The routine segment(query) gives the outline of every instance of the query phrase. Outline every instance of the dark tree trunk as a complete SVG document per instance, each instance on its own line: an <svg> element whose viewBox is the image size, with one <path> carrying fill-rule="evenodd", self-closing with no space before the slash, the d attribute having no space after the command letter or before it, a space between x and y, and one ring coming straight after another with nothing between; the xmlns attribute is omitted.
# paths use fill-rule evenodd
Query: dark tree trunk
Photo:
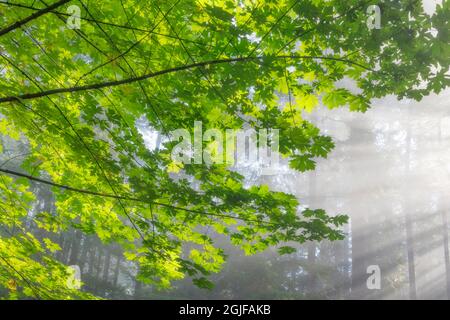
<svg viewBox="0 0 450 320"><path fill-rule="evenodd" d="M80 249L81 233L77 230L75 230L73 234L73 238L71 244L71 248L70 252L69 261L68 260L69 265L74 265L78 263L78 257Z"/></svg>
<svg viewBox="0 0 450 320"><path fill-rule="evenodd" d="M141 299L142 283L136 279L134 280L135 282L134 295L134 299Z"/></svg>
<svg viewBox="0 0 450 320"><path fill-rule="evenodd" d="M137 275L138 275L140 271L140 267L141 266L137 265L137 271L136 276L134 279L134 299L142 299L142 282L141 282L137 279Z"/></svg>
<svg viewBox="0 0 450 320"><path fill-rule="evenodd" d="M100 279L102 270L102 260L103 250L99 247L98 249L98 253L96 263L95 262L96 268L96 273L95 277L98 281Z"/></svg>
<svg viewBox="0 0 450 320"><path fill-rule="evenodd" d="M64 252L63 252L65 240L64 233L61 233L59 237L58 238L57 242L62 250L59 250L56 255L56 257L59 261L63 261L64 257Z"/></svg>
<svg viewBox="0 0 450 320"><path fill-rule="evenodd" d="M62 248L62 261L66 264L68 264L69 260L69 255L71 246L70 235L71 234L66 234L64 237L64 242Z"/></svg>
<svg viewBox="0 0 450 320"><path fill-rule="evenodd" d="M89 259L88 272L90 276L90 277L94 277L94 268L95 260L96 250L92 243L91 245L92 245L90 249L90 255Z"/></svg>
<svg viewBox="0 0 450 320"><path fill-rule="evenodd" d="M111 254L109 250L107 250L105 258L104 268L103 269L103 280L104 282L108 282L110 266L111 258Z"/></svg>

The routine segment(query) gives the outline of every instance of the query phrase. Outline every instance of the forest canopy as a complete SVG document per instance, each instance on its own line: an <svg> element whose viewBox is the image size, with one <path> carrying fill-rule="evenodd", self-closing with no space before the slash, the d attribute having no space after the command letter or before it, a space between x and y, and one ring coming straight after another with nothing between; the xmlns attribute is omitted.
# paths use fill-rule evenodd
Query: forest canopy
<svg viewBox="0 0 450 320"><path fill-rule="evenodd" d="M194 136L194 122L201 122L204 129L255 129L274 128L279 130L279 155L288 161L291 169L303 172L315 169L316 159L327 157L334 147L333 140L303 116L321 105L331 108L346 108L351 112L366 112L373 100L390 95L418 100L432 92L439 93L449 85L449 3L444 1L431 16L423 11L421 0L376 1L200 0L141 1L137 0L91 1L81 0L39 1L0 1L0 128L1 138L0 192L0 286L8 298L65 299L83 299L96 298L89 291L70 284L71 272L59 258L58 235L69 230L98 238L101 242L118 246L126 260L137 267L137 281L163 288L171 287L171 282L189 276L198 287L209 288L214 284L207 277L221 270L227 257L212 235L220 234L250 255L275 246L281 254L293 253L295 243L342 239L345 235L341 228L348 220L344 212L327 212L303 207L300 199L288 193L271 191L267 185L247 184L243 176L227 163L180 163L172 161L171 150L177 142L170 139L171 131L185 129ZM372 28L368 21L373 13L367 10L370 5L378 5L381 15L381 26ZM158 136L155 146L149 146L144 132L153 132ZM40 206L38 199L46 190L52 206ZM338 85L342 79L352 81L353 90ZM211 143L203 140L203 148L208 149Z"/></svg>

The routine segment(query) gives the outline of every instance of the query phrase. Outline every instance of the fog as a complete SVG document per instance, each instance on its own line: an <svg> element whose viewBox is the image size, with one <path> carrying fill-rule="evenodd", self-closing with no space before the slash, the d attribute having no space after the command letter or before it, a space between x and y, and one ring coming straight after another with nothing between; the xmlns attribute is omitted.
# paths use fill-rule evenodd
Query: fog
<svg viewBox="0 0 450 320"><path fill-rule="evenodd" d="M280 168L270 175L262 175L260 171L239 167L234 169L245 175L247 184L268 184L271 189L294 194L299 200L302 208L324 208L329 215L344 214L350 216L349 223L343 227L346 234L345 240L332 242L327 241L299 244L297 253L280 256L275 247L253 256L245 256L242 251L230 245L227 240L210 234L227 253L228 258L221 272L210 277L215 286L210 290L196 288L189 278L173 283L173 289L163 291L135 281L136 266L125 260L119 247L113 244L104 245L95 237L84 235L74 229L64 232L55 239L63 249L56 254L57 259L66 264L79 266L84 289L99 296L114 299L378 299L448 299L450 295L450 263L448 249L448 223L450 183L450 90L426 97L420 102L389 97L375 101L366 113L351 112L346 108L330 110L322 107L304 117L318 126L324 134L331 135L336 146L326 159L317 159L317 170L301 173L290 170L282 163ZM30 213L55 210L52 194L45 185L34 184L38 200ZM15 145L9 148L19 154L23 147ZM149 134L148 142L157 138ZM9 162L8 167L20 165Z"/></svg>
<svg viewBox="0 0 450 320"><path fill-rule="evenodd" d="M127 299L171 299L175 298L222 299L448 299L450 295L450 262L448 248L448 220L450 184L450 89L436 95L427 96L421 101L401 100L391 97L373 101L371 109L364 113L351 112L346 108L329 110L321 106L311 114L304 114L304 118L316 124L323 133L333 138L336 146L326 159L317 159L317 169L305 173L293 172L283 163L271 175L263 175L260 170L249 167L233 168L245 176L247 184L267 184L273 190L294 194L299 200L302 208L324 208L329 215L345 214L350 217L348 224L343 227L347 237L342 241L299 244L297 253L281 256L273 248L254 256L245 256L242 251L229 245L226 239L215 237L217 244L225 249L228 259L220 273L210 276L215 286L212 290L198 289L189 278L173 283L173 289L162 291L135 281L136 267L124 259L118 245L103 245L97 238L84 235L74 229L64 232L56 240L62 248L55 257L63 263L79 266L85 289L101 297ZM38 198L30 216L37 212L54 210L54 200L49 188L44 185L33 184ZM19 142L9 141L7 148L20 155L27 148ZM158 137L149 130L143 130L149 148L154 148ZM20 161L8 159L4 164L17 169Z"/></svg>
<svg viewBox="0 0 450 320"><path fill-rule="evenodd" d="M249 299L253 298L338 299L448 299L450 269L448 253L448 230L450 155L450 90L437 95L428 96L419 102L388 97L373 102L372 108L365 113L353 113L344 108L333 110L322 108L304 117L314 123L326 134L332 136L336 146L326 159L319 159L316 170L302 174L283 169L276 175L262 176L242 169L250 182L269 185L271 189L296 195L304 207L323 208L331 215L341 213L350 216L349 224L345 227L346 239L338 242L308 243L299 247L299 253L279 257L274 250L249 257L229 247L229 260L223 272L212 279L217 285L211 292L195 288L187 280L175 284L175 289L169 292L153 292L158 298L230 298ZM380 282L378 286L374 278L379 273Z"/></svg>

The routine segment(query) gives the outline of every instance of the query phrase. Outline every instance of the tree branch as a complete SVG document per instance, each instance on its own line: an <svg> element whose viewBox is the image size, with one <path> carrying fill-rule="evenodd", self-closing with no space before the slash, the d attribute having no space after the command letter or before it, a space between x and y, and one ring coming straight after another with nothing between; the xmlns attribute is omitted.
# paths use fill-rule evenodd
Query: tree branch
<svg viewBox="0 0 450 320"><path fill-rule="evenodd" d="M123 29L128 30L136 31L144 33L149 33L168 38L177 39L176 37L169 34L162 33L143 28L136 27L109 22L80 16L80 20L91 22ZM42 9L17 3L3 2L0 1L0 5L12 6L31 10L38 11ZM184 38L182 38L183 41L193 43L200 46L204 46L211 47L211 45L202 42ZM69 17L72 15L67 13L59 11L52 10L49 12L58 16L64 16Z"/></svg>
<svg viewBox="0 0 450 320"><path fill-rule="evenodd" d="M273 57L267 56L230 58L226 59L219 59L193 63L186 65L171 68L149 73L144 75L124 79L115 81L109 81L87 85L64 88L59 88L38 92L0 98L0 103L16 101L17 100L25 100L43 97L60 93L67 93L92 90L108 87L117 86L136 82L166 74L168 74L200 67L237 62L247 62L261 60L265 58L286 59L315 59L339 61L362 68L369 71L376 72L375 70L347 59L327 56L312 56L290 55L280 55Z"/></svg>
<svg viewBox="0 0 450 320"><path fill-rule="evenodd" d="M40 10L21 20L17 21L9 26L0 30L0 36L4 35L8 33L37 18L45 14L50 12L52 10L61 6L70 1L71 0L61 0L51 5L46 8Z"/></svg>
<svg viewBox="0 0 450 320"><path fill-rule="evenodd" d="M19 177L22 177L35 182L44 184L74 192L90 195L116 199L119 200L124 200L140 202L144 203L157 205L168 208L187 212L191 213L222 217L236 219L248 222L259 223L275 226L277 225L271 222L254 220L225 214L204 212L202 211L180 207L155 201L137 198L135 197L112 194L97 192L84 189L77 188L66 185L60 184L46 180L26 174L6 169L0 168L0 172Z"/></svg>

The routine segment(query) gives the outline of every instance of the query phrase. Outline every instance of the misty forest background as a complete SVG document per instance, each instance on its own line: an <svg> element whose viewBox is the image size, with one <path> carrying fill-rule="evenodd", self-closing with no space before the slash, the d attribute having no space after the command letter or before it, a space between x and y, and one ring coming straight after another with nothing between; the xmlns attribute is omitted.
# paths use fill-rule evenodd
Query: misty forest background
<svg viewBox="0 0 450 320"><path fill-rule="evenodd" d="M337 147L328 160L321 161L314 172L301 174L288 171L272 176L262 176L256 171L240 168L249 182L267 184L275 189L292 193L302 198L305 206L324 208L331 212L346 212L351 218L345 229L346 240L331 242L311 242L300 246L297 253L281 257L274 249L251 257L222 241L229 258L222 272L212 277L215 287L211 290L196 288L190 279L176 282L171 290L159 291L135 281L136 267L123 259L121 250L115 245L104 246L96 237L82 235L79 231L73 230L50 237L63 248L56 256L62 263L80 266L86 289L100 296L116 299L172 299L384 299L448 299L450 292L449 225L448 220L450 205L448 194L450 187L450 115L449 110L450 90L438 96L428 97L419 103L410 101L397 102L395 98L378 100L373 109L364 114L355 114L340 110L321 109L311 114L314 123L337 140ZM33 188L40 196L32 210L53 210L52 192L36 183ZM366 269L368 265L379 265L381 273L381 290L368 290L366 284L369 275ZM149 145L156 143L157 137L149 136ZM12 150L18 151L21 145L11 145Z"/></svg>
<svg viewBox="0 0 450 320"><path fill-rule="evenodd" d="M397 26L395 18L379 31L369 32L364 24L368 2L348 20L335 24L335 9L344 17L362 4L357 1L304 1L297 7L289 2L219 1L150 1L143 15L134 1L90 2L76 1L85 12L80 31L64 29L66 16L60 14L70 1L59 1L58 12L46 12L18 26L13 23L49 7L44 1L23 1L22 5L0 4L1 95L0 100L0 183L0 298L215 299L450 299L450 256L449 251L450 207L450 92L448 85L448 32L448 21L435 16L439 37L426 36L429 26L421 7L432 16L439 1L380 1L385 13L405 18ZM165 131L192 126L198 120L219 128L265 125L282 128L281 137L298 137L281 141L283 159L274 173L267 175L254 163L210 167L173 164L167 152L170 146ZM82 285L80 291L66 285L68 265L80 266ZM381 289L368 289L368 266L378 266L381 273ZM148 15L162 19L149 38L136 40L148 30ZM401 2L417 18L408 20L412 33L402 34L407 13L395 7ZM316 15L320 14L334 19L317 28ZM231 12L243 13L241 19L230 22ZM449 16L448 2L440 12L444 18ZM162 75L136 76L162 69ZM430 83L422 89L418 74ZM252 62L239 64L229 59L247 59ZM294 92L299 102L292 110ZM344 30L349 32L348 38L339 39ZM228 40L226 30L237 33ZM388 49L379 54L380 43ZM295 41L300 33L304 42Z"/></svg>

